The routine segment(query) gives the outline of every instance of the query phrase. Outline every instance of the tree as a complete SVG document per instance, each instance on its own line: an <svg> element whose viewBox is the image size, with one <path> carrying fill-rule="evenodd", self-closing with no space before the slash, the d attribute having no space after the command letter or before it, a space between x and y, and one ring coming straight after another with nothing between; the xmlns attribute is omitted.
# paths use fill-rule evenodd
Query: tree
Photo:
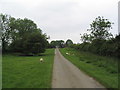
<svg viewBox="0 0 120 90"><path fill-rule="evenodd" d="M91 42L93 38L94 37L90 34L84 33L82 37L81 35L81 41L86 42Z"/></svg>
<svg viewBox="0 0 120 90"><path fill-rule="evenodd" d="M87 51L101 55L112 56L116 56L112 53L116 53L117 54L116 55L120 55L116 52L118 52L120 51L116 48L119 48L118 41L116 38L118 37L118 36L114 39L112 34L110 33L109 32L110 29L112 29L112 24L114 23L111 23L108 19L104 19L104 18L99 16L99 17L96 18L90 25L90 29L86 30L91 32L89 32L90 34L85 33L81 36L81 40L84 42L81 44L80 45L80 50ZM115 41L117 40L117 42Z"/></svg>
<svg viewBox="0 0 120 90"><path fill-rule="evenodd" d="M91 31L91 36L93 36L95 40L96 39L104 39L104 40L112 38L112 34L108 32L111 28L112 30L112 24L114 24L109 21L107 20L109 19L104 19L103 17L97 16L99 17L95 19L92 23L91 25L90 23L90 29L87 30L90 31Z"/></svg>
<svg viewBox="0 0 120 90"><path fill-rule="evenodd" d="M58 47L63 48L64 46L64 41L62 40L57 40L55 41L51 41L50 46L52 48Z"/></svg>
<svg viewBox="0 0 120 90"><path fill-rule="evenodd" d="M64 46L64 41L62 40L58 40L57 42L57 46L61 48L65 47Z"/></svg>
<svg viewBox="0 0 120 90"><path fill-rule="evenodd" d="M40 32L41 34L41 30L37 28L37 26L33 21L26 18L24 19L22 19L18 18L20 19L11 18L10 23L10 28L12 32L12 40L14 41L15 40L22 39L27 36L31 33L36 32Z"/></svg>
<svg viewBox="0 0 120 90"><path fill-rule="evenodd" d="M72 40L68 39L66 42L66 46L69 46L73 44Z"/></svg>
<svg viewBox="0 0 120 90"><path fill-rule="evenodd" d="M34 33L29 36L27 38L24 42L23 44L24 52L25 53L34 53L32 54L43 53L44 52L47 45L47 40L45 35L44 34L42 35L39 33Z"/></svg>
<svg viewBox="0 0 120 90"><path fill-rule="evenodd" d="M37 28L37 26L33 21L26 18L24 19L22 19L18 18L20 19L11 18L9 26L10 26L11 32L11 39L10 50L14 52L19 52L25 54L25 55L28 54L33 53L31 54L43 53L45 50L47 43L47 39L48 39L46 34L43 34L41 29L39 28Z"/></svg>
<svg viewBox="0 0 120 90"><path fill-rule="evenodd" d="M15 40L12 44L11 42L11 46L10 46L12 51L15 52L19 52L24 54L25 55L34 54L43 53L45 51L47 44L47 40L45 35L44 34L36 33L31 33L29 36L25 37L24 38L24 39Z"/></svg>
<svg viewBox="0 0 120 90"><path fill-rule="evenodd" d="M48 39L47 35L42 33L42 31L39 27L38 29L37 26L32 20L26 18L22 19L18 18L19 19L16 19L13 17L6 15L0 14L0 44L2 40L2 48L3 52L5 52L9 50L14 52L18 52L27 54L31 53L35 54L44 52L47 44L48 44L47 38ZM0 50L1 48L1 43L0 45Z"/></svg>
<svg viewBox="0 0 120 90"><path fill-rule="evenodd" d="M10 31L11 33L9 25L10 21L10 19L11 17L7 15L0 14L0 39L2 42L2 49L3 53L7 51L8 43L9 45L10 35Z"/></svg>

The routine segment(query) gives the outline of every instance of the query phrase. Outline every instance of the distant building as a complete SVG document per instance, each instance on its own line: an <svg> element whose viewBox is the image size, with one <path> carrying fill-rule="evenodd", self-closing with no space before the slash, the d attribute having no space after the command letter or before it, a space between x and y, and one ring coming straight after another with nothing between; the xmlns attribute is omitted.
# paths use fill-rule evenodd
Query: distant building
<svg viewBox="0 0 120 90"><path fill-rule="evenodd" d="M120 35L120 0L118 3L118 32Z"/></svg>

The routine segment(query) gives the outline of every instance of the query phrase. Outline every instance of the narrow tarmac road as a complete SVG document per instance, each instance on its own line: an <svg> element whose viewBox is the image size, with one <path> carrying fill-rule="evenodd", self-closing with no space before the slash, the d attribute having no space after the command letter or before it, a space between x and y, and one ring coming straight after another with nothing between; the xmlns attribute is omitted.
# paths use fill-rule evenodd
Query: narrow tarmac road
<svg viewBox="0 0 120 90"><path fill-rule="evenodd" d="M100 84L95 80L81 71L75 66L70 62L63 57L59 51L58 47L56 50L55 48L55 55L54 60L53 73L52 84L52 88L106 88Z"/></svg>

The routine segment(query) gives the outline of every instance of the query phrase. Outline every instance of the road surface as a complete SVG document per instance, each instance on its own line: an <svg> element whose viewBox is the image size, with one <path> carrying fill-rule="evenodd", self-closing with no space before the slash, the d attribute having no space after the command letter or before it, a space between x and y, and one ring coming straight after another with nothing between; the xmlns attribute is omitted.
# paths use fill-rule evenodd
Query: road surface
<svg viewBox="0 0 120 90"><path fill-rule="evenodd" d="M61 55L61 53L60 53L58 48L56 48L55 51L54 63L53 70L52 86L52 88L106 88L103 86L95 80L81 71L75 66Z"/></svg>

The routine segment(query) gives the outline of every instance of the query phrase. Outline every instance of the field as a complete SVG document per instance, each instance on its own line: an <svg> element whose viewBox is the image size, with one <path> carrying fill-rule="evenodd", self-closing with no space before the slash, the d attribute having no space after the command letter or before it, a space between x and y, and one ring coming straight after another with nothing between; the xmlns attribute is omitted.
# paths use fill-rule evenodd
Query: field
<svg viewBox="0 0 120 90"><path fill-rule="evenodd" d="M2 62L3 74L2 72L3 78L2 76L3 80L2 82L3 84L3 88L49 88L51 87L52 73L53 66L54 54L54 49L47 49L45 53L40 56L18 56L9 54L5 55L3 55L3 64ZM42 63L38 60L41 58L45 59L44 60L44 62Z"/></svg>
<svg viewBox="0 0 120 90"><path fill-rule="evenodd" d="M95 79L97 80L107 88L118 88L118 64L117 59L113 58L100 56L85 52L76 51L76 50L69 48L64 48L60 49L60 50L63 55L64 56L70 61L84 72L91 76ZM66 54L67 53L69 54Z"/></svg>

